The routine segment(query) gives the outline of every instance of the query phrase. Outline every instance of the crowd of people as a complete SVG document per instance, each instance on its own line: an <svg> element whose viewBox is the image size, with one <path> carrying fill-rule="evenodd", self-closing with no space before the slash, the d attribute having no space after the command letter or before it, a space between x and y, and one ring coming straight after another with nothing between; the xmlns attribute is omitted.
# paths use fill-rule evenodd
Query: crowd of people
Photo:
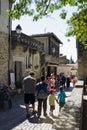
<svg viewBox="0 0 87 130"><path fill-rule="evenodd" d="M47 116L47 112L46 114L47 108L47 100L49 97L50 113L49 113L52 117L53 115L53 111L55 108L55 100L59 105L59 111L61 111L61 109L64 105L65 103L65 99L67 96L65 92L65 88L67 87L68 89L70 86L70 82L74 80L69 76L70 75L66 76L63 74L57 75L55 76L53 72L50 76L44 77L46 76L41 76L40 80L41 81L37 83L36 79L33 77L35 76L34 72L30 72L30 74L23 79L24 96L24 101L26 108L26 113L27 117L30 117L29 112L29 105L31 102L33 110L33 114L35 114L36 113L35 108L35 98L36 98L38 102L38 106L37 111L38 118L40 118L42 109L43 109L43 115L46 116ZM58 92L59 91L58 95L57 96L56 98L55 96L55 92Z"/></svg>

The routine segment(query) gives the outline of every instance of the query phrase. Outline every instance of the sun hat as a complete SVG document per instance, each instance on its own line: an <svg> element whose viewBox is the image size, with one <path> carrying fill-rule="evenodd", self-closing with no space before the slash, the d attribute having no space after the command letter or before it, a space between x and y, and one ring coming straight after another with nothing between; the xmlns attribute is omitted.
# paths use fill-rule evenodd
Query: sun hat
<svg viewBox="0 0 87 130"><path fill-rule="evenodd" d="M50 89L50 93L56 92L55 91L55 89Z"/></svg>

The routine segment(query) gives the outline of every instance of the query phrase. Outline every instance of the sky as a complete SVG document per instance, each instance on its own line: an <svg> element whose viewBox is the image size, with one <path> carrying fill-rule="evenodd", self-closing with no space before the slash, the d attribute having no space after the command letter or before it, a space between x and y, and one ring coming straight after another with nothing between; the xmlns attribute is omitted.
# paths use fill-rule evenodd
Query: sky
<svg viewBox="0 0 87 130"><path fill-rule="evenodd" d="M19 23L22 28L22 33L29 35L37 34L41 34L45 33L52 32L61 40L63 44L60 48L60 54L63 54L65 56L66 54L66 56L69 60L72 56L72 58L75 62L77 60L77 56L76 41L75 37L71 37L67 38L65 35L67 28L68 27L65 20L63 20L59 17L59 13L58 12L54 12L51 16L47 17L43 17L43 18L38 20L37 22L32 20L32 17L27 16L23 16L19 19L21 20L13 20L12 23L12 30L15 30L16 27ZM67 18L70 18L71 15L74 9L75 8L69 9L71 8L67 8L67 9L69 13ZM68 39L71 41L66 40Z"/></svg>

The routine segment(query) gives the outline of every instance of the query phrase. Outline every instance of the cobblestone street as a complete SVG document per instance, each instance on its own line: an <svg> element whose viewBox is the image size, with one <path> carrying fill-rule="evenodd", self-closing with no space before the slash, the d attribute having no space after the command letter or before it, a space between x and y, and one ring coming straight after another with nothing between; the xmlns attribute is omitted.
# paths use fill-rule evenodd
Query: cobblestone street
<svg viewBox="0 0 87 130"><path fill-rule="evenodd" d="M53 118L49 116L46 118L42 116L40 120L38 120L37 115L36 113L36 115L32 115L32 107L30 112L31 116L28 121L28 119L26 119L26 115L25 108L23 101L23 95L17 95L19 96L15 96L12 100L13 100L13 105L12 109L8 109L8 106L5 107L5 109L0 111L0 130L36 130L38 129L43 130L47 129L45 130L50 130L52 129L52 125L55 121L58 116L58 105L56 105L56 110L54 111L54 115L56 115L56 118ZM36 105L35 105L37 109L37 105L38 105L36 101ZM49 109L49 105L48 108ZM49 112L49 110L47 111Z"/></svg>
<svg viewBox="0 0 87 130"><path fill-rule="evenodd" d="M54 112L54 116L53 117L49 116L49 104L48 107L47 112L48 116L47 117L41 116L41 118L42 119L38 120L37 115L32 115L32 107L30 112L31 114L31 115L29 119L26 118L25 106L24 105L23 99L23 95L17 95L12 98L13 104L13 105L12 109L8 109L8 107L7 106L4 110L0 110L0 130L58 130L56 129L63 130L68 130L70 128L72 130L71 128L73 128L73 130L78 130L80 121L79 123L80 117L79 119L80 114L80 110L79 109L81 105L81 101L82 89L78 88L74 88L73 90L71 86L70 89L66 91L67 94L71 94L71 97L67 98L67 101L63 111L60 114L59 111L59 107L57 103L56 102L56 107ZM66 121L66 127L63 125L65 124L64 122L67 117L69 119L67 120ZM36 103L36 110L37 108L37 101ZM67 109L67 111L64 110ZM68 114L71 113L73 114ZM73 115L74 113L74 117ZM79 107L76 107L77 106ZM77 113L79 114L76 114Z"/></svg>

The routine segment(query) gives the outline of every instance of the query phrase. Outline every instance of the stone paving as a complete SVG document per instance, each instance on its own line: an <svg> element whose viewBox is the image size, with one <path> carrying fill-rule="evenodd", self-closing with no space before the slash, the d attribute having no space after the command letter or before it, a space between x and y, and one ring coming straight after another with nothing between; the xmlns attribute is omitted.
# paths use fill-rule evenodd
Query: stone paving
<svg viewBox="0 0 87 130"><path fill-rule="evenodd" d="M82 93L82 89L80 88L74 88L73 91L69 90L65 92L68 94L72 93L71 94L71 97L67 98L67 101L63 110L59 114L59 106L56 102L56 107L54 112L54 116L52 118L49 114L49 104L48 107L47 113L48 115L46 118L42 115L40 120L38 120L37 115L32 115L32 107L30 113L31 113L31 117L28 119L26 119L25 107L23 101L23 95L17 95L12 99L13 103L13 105L12 109L8 109L8 105L4 110L0 110L0 130L70 130L68 129L75 130L79 130L80 116L81 99ZM36 101L36 110L38 105Z"/></svg>
<svg viewBox="0 0 87 130"><path fill-rule="evenodd" d="M81 121L80 123L81 118L80 120L81 113L81 109L82 95L82 88L74 88L74 90L72 92L71 96L67 101L65 105L63 111L62 109L61 114L60 112L56 121L53 125L53 128L59 130L78 130L80 129L80 125Z"/></svg>

